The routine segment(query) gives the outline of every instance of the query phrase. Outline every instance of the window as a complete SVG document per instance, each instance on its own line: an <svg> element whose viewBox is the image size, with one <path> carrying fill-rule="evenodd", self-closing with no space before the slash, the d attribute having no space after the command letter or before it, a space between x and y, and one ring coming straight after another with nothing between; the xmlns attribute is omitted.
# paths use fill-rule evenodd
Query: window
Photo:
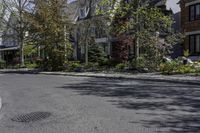
<svg viewBox="0 0 200 133"><path fill-rule="evenodd" d="M192 21L196 20L200 20L200 2L199 4L191 5L189 8L189 20Z"/></svg>
<svg viewBox="0 0 200 133"><path fill-rule="evenodd" d="M79 12L80 14L80 18L85 18L86 16L86 12L85 8L80 8Z"/></svg>
<svg viewBox="0 0 200 133"><path fill-rule="evenodd" d="M199 54L200 52L200 34L196 34L198 35L193 35L189 36L190 49L190 53L193 54Z"/></svg>
<svg viewBox="0 0 200 133"><path fill-rule="evenodd" d="M95 35L96 31L96 27L92 26L91 28L90 26L90 32L92 37L93 37L97 36Z"/></svg>
<svg viewBox="0 0 200 133"><path fill-rule="evenodd" d="M129 3L131 1L129 0L125 0L125 3Z"/></svg>
<svg viewBox="0 0 200 133"><path fill-rule="evenodd" d="M82 18L82 19L87 17L89 13L90 8L84 7L83 8L79 8L79 17Z"/></svg>
<svg viewBox="0 0 200 133"><path fill-rule="evenodd" d="M16 46L17 42L16 44L16 40L13 40L13 46Z"/></svg>
<svg viewBox="0 0 200 133"><path fill-rule="evenodd" d="M197 5L196 6L196 19L198 19L199 21L200 17L200 4L199 4Z"/></svg>
<svg viewBox="0 0 200 133"><path fill-rule="evenodd" d="M190 9L190 21L196 20L195 19L195 10L194 6L191 6Z"/></svg>

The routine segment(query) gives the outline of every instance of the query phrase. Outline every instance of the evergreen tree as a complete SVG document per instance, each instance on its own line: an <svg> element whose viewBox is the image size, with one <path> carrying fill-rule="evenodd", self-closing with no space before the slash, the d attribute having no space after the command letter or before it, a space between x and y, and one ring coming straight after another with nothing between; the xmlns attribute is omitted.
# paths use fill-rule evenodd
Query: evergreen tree
<svg viewBox="0 0 200 133"><path fill-rule="evenodd" d="M97 44L94 44L89 46L88 56L89 62L94 62L95 63L96 62L100 64L100 65L105 63L107 61L107 57L105 52L104 51L103 47Z"/></svg>
<svg viewBox="0 0 200 133"><path fill-rule="evenodd" d="M54 71L63 69L63 65L67 55L69 55L71 51L69 38L70 32L70 28L72 27L72 23L70 21L67 17L68 16L63 16L62 11L64 7L62 6L64 5L66 1L64 0L50 0L46 1L42 0L37 0L36 8L36 12L33 14L26 14L26 17L30 24L30 32L31 40L35 45L39 46L44 49L46 55L45 60L45 68L46 66L48 70L52 70Z"/></svg>

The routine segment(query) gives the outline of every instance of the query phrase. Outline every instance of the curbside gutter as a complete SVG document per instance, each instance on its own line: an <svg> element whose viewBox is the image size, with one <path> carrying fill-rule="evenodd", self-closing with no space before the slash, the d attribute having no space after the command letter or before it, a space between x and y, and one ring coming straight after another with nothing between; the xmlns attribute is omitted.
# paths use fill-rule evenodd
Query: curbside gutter
<svg viewBox="0 0 200 133"><path fill-rule="evenodd" d="M177 83L193 85L200 85L200 76L199 79L197 79L194 77L187 77L183 75L182 75L178 77L174 76L167 76L151 74L137 74L133 75L127 74L113 74L95 73L80 73L68 72L70 73L64 72L40 72L37 74L51 75L55 75L72 76L89 77L102 78L119 79L137 80L150 81L162 82Z"/></svg>

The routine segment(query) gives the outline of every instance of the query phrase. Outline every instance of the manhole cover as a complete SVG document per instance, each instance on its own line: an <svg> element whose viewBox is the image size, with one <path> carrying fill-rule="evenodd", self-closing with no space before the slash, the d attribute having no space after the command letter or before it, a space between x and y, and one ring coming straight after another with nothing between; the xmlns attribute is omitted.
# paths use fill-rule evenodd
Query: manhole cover
<svg viewBox="0 0 200 133"><path fill-rule="evenodd" d="M49 117L51 114L50 112L31 112L33 113L24 114L15 116L15 117L11 119L12 121L21 122L32 122L44 119Z"/></svg>

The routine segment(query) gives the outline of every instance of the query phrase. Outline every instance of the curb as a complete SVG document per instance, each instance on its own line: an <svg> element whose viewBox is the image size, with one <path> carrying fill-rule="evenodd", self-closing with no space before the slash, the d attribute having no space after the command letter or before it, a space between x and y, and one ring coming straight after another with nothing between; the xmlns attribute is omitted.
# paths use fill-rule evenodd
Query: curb
<svg viewBox="0 0 200 133"><path fill-rule="evenodd" d="M0 71L0 73L14 73L31 74L37 74L50 75L54 75L71 76L88 77L100 78L117 79L137 80L142 81L140 80L147 81L160 82L177 83L191 85L200 85L200 80L192 79L180 79L177 77L173 77L167 76L159 77L151 76L151 74L148 78L148 76L136 75L129 75L121 74L123 75L117 74L112 74L94 73L76 73L70 72L72 73L62 72L45 72L29 70L25 70L18 71L20 70L9 71L10 70L6 71ZM184 76L185 75L181 76L184 77Z"/></svg>
<svg viewBox="0 0 200 133"><path fill-rule="evenodd" d="M2 98L0 96L0 111L2 107Z"/></svg>
<svg viewBox="0 0 200 133"><path fill-rule="evenodd" d="M75 73L70 73L58 72L60 73L56 72L38 72L38 74L51 75L56 75L71 76L88 77L101 78L118 79L136 80L151 81L161 82L176 83L186 84L193 85L200 85L200 80L191 80L175 79L176 78L170 79L166 79L154 77L148 77L150 78L144 77L134 77L129 75L127 76L122 76L124 75L120 76L119 75L117 76L112 76L108 74L87 74L81 73L83 74Z"/></svg>

